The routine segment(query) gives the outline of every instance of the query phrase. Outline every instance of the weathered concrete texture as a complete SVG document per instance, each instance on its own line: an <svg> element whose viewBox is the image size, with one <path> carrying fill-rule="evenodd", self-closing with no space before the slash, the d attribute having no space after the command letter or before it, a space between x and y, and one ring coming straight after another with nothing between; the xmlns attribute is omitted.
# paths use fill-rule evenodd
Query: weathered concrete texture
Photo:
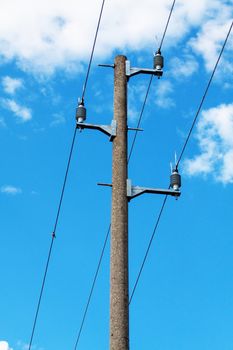
<svg viewBox="0 0 233 350"><path fill-rule="evenodd" d="M125 66L126 56L116 56L115 61L114 99L114 118L117 122L117 135L113 142L113 158L112 181L112 209L111 232L111 272L110 313L110 350L129 350L129 318L128 295L128 205L126 188L127 170L127 81L125 71Z"/></svg>

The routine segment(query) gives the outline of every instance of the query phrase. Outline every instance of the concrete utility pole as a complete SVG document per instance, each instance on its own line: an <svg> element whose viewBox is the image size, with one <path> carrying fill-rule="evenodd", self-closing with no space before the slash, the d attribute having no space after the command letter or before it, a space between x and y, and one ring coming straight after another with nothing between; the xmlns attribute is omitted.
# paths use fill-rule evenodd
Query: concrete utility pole
<svg viewBox="0 0 233 350"><path fill-rule="evenodd" d="M126 182L127 184L127 92L126 61L126 56L118 56L115 58L114 81L114 118L117 123L117 135L113 141L113 156L112 179L112 209L111 232L111 260L110 295L110 350L129 350L129 309L128 286L128 204Z"/></svg>
<svg viewBox="0 0 233 350"><path fill-rule="evenodd" d="M114 68L114 119L110 125L103 125L89 124L85 123L86 117L86 110L83 99L76 110L77 128L81 129L92 129L100 131L110 137L110 141L113 141L112 185L106 184L99 184L106 186L112 186L112 207L111 230L111 265L110 288L110 350L129 350L129 314L128 269L128 201L145 193L169 195L176 197L180 196L181 179L177 167L172 170L170 188L166 189L142 187L132 185L131 181L127 176L127 138L128 130L141 130L127 127L127 80L131 77L138 74L152 74L160 78L163 73L163 59L160 50L154 55L154 68L152 69L130 67L130 63L123 54L116 57L114 65L101 65L101 66Z"/></svg>

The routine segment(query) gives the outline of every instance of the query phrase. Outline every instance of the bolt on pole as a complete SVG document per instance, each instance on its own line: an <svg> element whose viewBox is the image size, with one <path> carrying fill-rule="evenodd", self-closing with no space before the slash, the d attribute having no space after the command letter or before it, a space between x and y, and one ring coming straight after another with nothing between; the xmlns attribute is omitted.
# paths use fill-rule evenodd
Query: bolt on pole
<svg viewBox="0 0 233 350"><path fill-rule="evenodd" d="M128 288L128 216L127 183L127 88L126 65L126 56L119 55L115 58L114 83L114 119L117 124L117 134L113 142L112 188L112 207L111 230L111 255L110 292L110 350L129 350L129 311Z"/></svg>

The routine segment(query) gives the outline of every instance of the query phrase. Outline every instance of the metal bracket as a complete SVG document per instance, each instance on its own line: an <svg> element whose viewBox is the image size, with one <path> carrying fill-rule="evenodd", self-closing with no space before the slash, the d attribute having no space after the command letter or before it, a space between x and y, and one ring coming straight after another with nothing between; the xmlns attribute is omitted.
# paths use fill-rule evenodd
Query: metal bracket
<svg viewBox="0 0 233 350"><path fill-rule="evenodd" d="M130 179L127 179L127 196L129 200L129 201L134 198L145 193L156 194L170 195L175 197L179 197L181 194L181 192L179 190L175 191L176 190L163 189L149 188L136 186L132 186L132 183Z"/></svg>
<svg viewBox="0 0 233 350"><path fill-rule="evenodd" d="M135 131L139 132L140 131L144 131L144 130L140 128L128 127L127 129L130 131Z"/></svg>
<svg viewBox="0 0 233 350"><path fill-rule="evenodd" d="M97 183L98 187L99 186L112 187L112 184L106 183Z"/></svg>
<svg viewBox="0 0 233 350"><path fill-rule="evenodd" d="M128 60L126 60L126 75L128 78L128 79L133 76L139 74L143 73L144 74L151 74L159 77L160 78L163 74L163 70L159 69L155 69L137 68L132 68L130 65L130 61Z"/></svg>
<svg viewBox="0 0 233 350"><path fill-rule="evenodd" d="M180 196L181 194L182 193L178 190L161 189L142 187L136 186L132 186L132 181L129 179L127 179L127 196L129 201L134 198L139 196L145 193L153 194L157 194L170 195L176 197L176 198ZM101 186L112 187L112 184L106 183L99 183L97 184Z"/></svg>
<svg viewBox="0 0 233 350"><path fill-rule="evenodd" d="M115 65L113 64L98 64L99 67L111 68L115 68Z"/></svg>
<svg viewBox="0 0 233 350"><path fill-rule="evenodd" d="M82 130L83 129L91 129L98 130L110 137L109 141L113 141L114 137L116 136L117 128L117 124L116 120L112 120L112 121L111 125L100 125L90 124L78 122L76 123L76 127Z"/></svg>

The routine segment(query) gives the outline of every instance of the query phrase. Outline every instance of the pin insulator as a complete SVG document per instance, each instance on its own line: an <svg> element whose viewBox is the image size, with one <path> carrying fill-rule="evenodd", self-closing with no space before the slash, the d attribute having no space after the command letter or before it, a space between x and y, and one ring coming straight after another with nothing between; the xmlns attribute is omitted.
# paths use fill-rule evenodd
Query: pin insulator
<svg viewBox="0 0 233 350"><path fill-rule="evenodd" d="M84 104L85 103L81 102L76 109L76 119L78 123L83 123L86 119L86 107L85 109Z"/></svg>
<svg viewBox="0 0 233 350"><path fill-rule="evenodd" d="M158 51L154 56L154 69L161 70L162 70L162 69L164 66L164 59L162 55L161 56L161 52L159 49Z"/></svg>
<svg viewBox="0 0 233 350"><path fill-rule="evenodd" d="M172 189L173 187L173 190L178 191L181 186L181 178L180 174L179 174L177 169L173 169L172 173L170 177L170 185Z"/></svg>

